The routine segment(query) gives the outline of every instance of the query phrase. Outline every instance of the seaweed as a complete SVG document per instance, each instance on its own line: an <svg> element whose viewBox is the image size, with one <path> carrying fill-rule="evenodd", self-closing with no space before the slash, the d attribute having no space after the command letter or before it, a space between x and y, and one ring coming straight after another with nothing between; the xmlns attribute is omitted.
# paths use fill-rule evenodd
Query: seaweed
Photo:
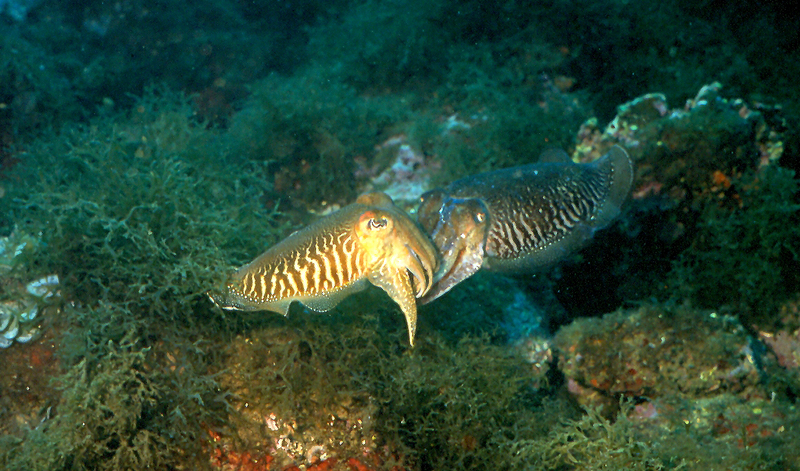
<svg viewBox="0 0 800 471"><path fill-rule="evenodd" d="M75 365L59 379L62 397L57 407L58 413L28 434L23 446L13 451L7 456L9 469L124 469L154 467L163 467L170 455L178 453L178 449L164 437L139 423L160 400L158 388L142 370L147 350L136 347L130 336L126 336L119 345L110 344L102 362L95 364L86 358Z"/></svg>
<svg viewBox="0 0 800 471"><path fill-rule="evenodd" d="M451 38L440 32L444 7L443 2L424 2L410 8L406 2L393 1L387 2L366 1L354 4L338 19L313 27L308 46L313 58L327 62L333 60L339 63L338 67L344 80L361 88L374 89L382 87L402 88L411 83L419 83L423 77L426 82L441 76L446 68L446 47Z"/></svg>
<svg viewBox="0 0 800 471"><path fill-rule="evenodd" d="M632 407L629 402L613 419L605 418L598 409L590 407L584 408L585 414L578 419L566 422L552 430L546 438L532 441L521 440L513 444L514 453L519 461L513 469L565 469L598 470L639 470L643 471L667 469L651 445L637 438L634 425L626 416Z"/></svg>
<svg viewBox="0 0 800 471"><path fill-rule="evenodd" d="M553 45L543 40L541 24L532 20L533 14L526 8L519 12L513 4L478 1L463 2L453 5L438 1L421 3L410 8L404 2L359 2L338 18L330 18L311 28L309 44L313 64L304 73L325 67L332 82L347 84L360 97L349 104L379 101L405 113L392 113L387 123L395 130L406 134L411 145L442 167L434 176L436 185L470 174L533 162L546 147L571 145L573 131L588 116L580 102L556 87L551 78L564 62L565 56ZM497 15L498 10L516 13Z"/></svg>
<svg viewBox="0 0 800 471"><path fill-rule="evenodd" d="M59 330L55 338L64 373L54 379L62 391L42 425L5 443L0 458L13 469L138 469L200 458L204 427L225 421L226 398L208 369L215 351L204 352L212 339L229 328L204 293L224 282L231 263L243 262L279 236L288 225L260 199L267 190L263 164L230 160L215 130L193 121L186 96L155 90L142 98L130 115L84 127L72 127L31 145L23 163L11 169L7 196L0 201L2 221L15 221L25 233L40 234L40 242L26 259L34 271L58 274L65 308L50 328Z"/></svg>
<svg viewBox="0 0 800 471"><path fill-rule="evenodd" d="M668 276L676 294L689 298L699 306L714 308L728 305L742 314L746 324L755 323L765 329L777 320L772 314L777 306L800 288L800 279L797 274L800 267L800 224L800 201L798 197L798 184L793 171L770 165L757 173L748 173L733 183L731 195L707 202L701 210L693 244L680 255Z"/></svg>
<svg viewBox="0 0 800 471"><path fill-rule="evenodd" d="M19 145L20 138L47 129L51 126L66 119L79 119L85 115L73 98L68 82L59 71L60 58L52 56L44 46L27 38L20 31L0 25L0 105L0 169L11 162L4 162L6 152ZM58 41L68 41L62 37Z"/></svg>
<svg viewBox="0 0 800 471"><path fill-rule="evenodd" d="M0 461L9 469L162 469L202 454L203 424L219 422L223 416L224 404L214 390L216 383L202 372L190 370L185 366L166 368L157 361L157 348L142 347L138 336L127 332L119 342L110 341L92 356L86 356L54 380L61 397L49 408L47 415L37 427L29 430L22 439L13 438L0 445ZM181 351L185 362L192 352ZM181 378L188 380L180 385Z"/></svg>
<svg viewBox="0 0 800 471"><path fill-rule="evenodd" d="M373 316L350 309L332 316L294 312L286 319L273 319L261 328L235 338L230 344L220 383L232 392L237 413L231 415L232 427L227 433L238 438L240 449L263 452L272 449L276 467L293 463L288 455L303 456L320 447L328 456L345 457L390 450L391 456L384 456L378 469L388 470L400 463L410 469L512 469L511 443L519 439L540 437L571 412L565 401L544 398L553 391L534 388L535 370L510 348L491 345L487 337L465 337L453 345L434 332L421 338L412 352L401 347L402 328L387 332L382 325L374 326Z"/></svg>
<svg viewBox="0 0 800 471"><path fill-rule="evenodd" d="M258 167L236 167L225 159L222 149L211 141L213 133L201 131L190 122L191 111L180 96L156 100L153 96L144 99L134 112L138 125L125 123L67 131L62 138L40 143L27 154L15 177L26 183L9 187L9 197L4 198L6 221L24 221L31 233L42 233L43 250L41 263L50 271L61 274L70 297L122 304L135 313L160 317L166 321L185 317L185 307L202 299L207 288L221 282L227 269L226 252L244 260L273 240L280 225L268 208L261 207L259 199L268 187ZM231 220L236 220L238 231L231 230Z"/></svg>
<svg viewBox="0 0 800 471"><path fill-rule="evenodd" d="M232 154L245 161L266 163L274 185L269 197L283 208L299 211L317 210L349 204L357 195L354 158L360 155L371 155L377 142L393 125L409 116L410 110L403 100L395 98L372 98L359 96L356 90L340 82L323 69L311 67L301 75L289 78L272 75L254 85L251 98L241 112L232 119L227 139Z"/></svg>
<svg viewBox="0 0 800 471"><path fill-rule="evenodd" d="M535 406L540 400L532 387L533 369L507 349L489 345L487 338L466 338L452 347L438 338L431 338L413 355L386 359L370 390L383 407L378 412L379 422L376 428L384 437L392 437L398 451L421 470L454 469L509 469L510 458L505 447L515 440L536 435Z"/></svg>
<svg viewBox="0 0 800 471"><path fill-rule="evenodd" d="M540 436L530 439L520 439L510 444L509 455L514 456L510 469L527 470L549 469L560 470L696 470L709 469L752 470L797 469L794 426L798 419L793 406L785 404L777 406L775 411L768 413L760 411L760 407L768 407L766 401L744 401L725 394L707 400L695 402L670 401L660 406L667 416L673 415L672 419L656 417L645 419L636 415L636 407L633 400L621 399L617 414L608 417L595 407L584 407L582 416L570 419L561 411L561 423L548 429ZM779 426L787 432L774 435L770 432L759 432Z"/></svg>

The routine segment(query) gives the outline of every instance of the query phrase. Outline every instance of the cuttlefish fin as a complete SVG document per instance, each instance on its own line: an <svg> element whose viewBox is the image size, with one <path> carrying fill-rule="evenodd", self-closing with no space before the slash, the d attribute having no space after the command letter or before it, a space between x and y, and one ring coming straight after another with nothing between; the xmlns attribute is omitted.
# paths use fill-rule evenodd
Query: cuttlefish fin
<svg viewBox="0 0 800 471"><path fill-rule="evenodd" d="M214 292L210 292L206 294L216 306L224 310L260 311L266 310L286 315L288 315L289 308L293 299L284 299L267 302L254 302L243 297L234 292L222 293Z"/></svg>
<svg viewBox="0 0 800 471"><path fill-rule="evenodd" d="M345 298L355 293L364 289L367 285L366 280L362 279L342 289L321 295L301 297L298 297L297 300L310 309L319 312L324 312L332 309L337 305Z"/></svg>
<svg viewBox="0 0 800 471"><path fill-rule="evenodd" d="M292 300L288 299L283 299L285 300L281 300L265 303L258 308L279 313L287 317Z"/></svg>
<svg viewBox="0 0 800 471"><path fill-rule="evenodd" d="M551 163L564 164L573 163L568 154L563 150L559 148L548 148L541 153L539 157L539 163Z"/></svg>
<svg viewBox="0 0 800 471"><path fill-rule="evenodd" d="M385 265L378 270L373 271L369 276L369 281L384 290L399 306L403 312L406 319L410 345L413 346L416 328L417 318L417 314L416 299L408 271L405 267L390 267Z"/></svg>
<svg viewBox="0 0 800 471"><path fill-rule="evenodd" d="M633 168L632 163L626 151L618 145L615 145L603 156L589 165L607 172L611 173L612 177L608 184L608 196L592 222L593 227L598 228L602 228L606 226L619 214L622 204L626 200L632 184L633 176Z"/></svg>

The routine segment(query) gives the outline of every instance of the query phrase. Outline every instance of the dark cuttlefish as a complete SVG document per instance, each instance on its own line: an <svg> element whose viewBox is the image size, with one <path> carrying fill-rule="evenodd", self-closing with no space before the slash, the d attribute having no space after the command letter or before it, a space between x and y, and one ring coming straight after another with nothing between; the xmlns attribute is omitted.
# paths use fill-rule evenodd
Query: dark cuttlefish
<svg viewBox="0 0 800 471"><path fill-rule="evenodd" d="M210 296L215 303L225 309L256 310L270 310L286 315L292 301L299 301L314 311L326 311L331 309L347 296L366 287L370 283L384 289L401 308L406 318L410 344L413 345L417 319L416 298L424 295L431 288L437 265L437 254L429 239L406 213L395 206L387 194L376 192L360 196L356 202L296 232L235 272L224 293Z"/></svg>
<svg viewBox="0 0 800 471"><path fill-rule="evenodd" d="M481 268L508 271L530 271L552 263L586 243L595 231L609 224L618 214L632 184L632 165L626 151L615 145L607 154L590 164L574 164L563 150L550 150L545 152L538 163L471 176L457 181L442 189L436 189L423 194L418 212L419 222L431 236L442 257L433 288L421 299L424 304L440 296Z"/></svg>

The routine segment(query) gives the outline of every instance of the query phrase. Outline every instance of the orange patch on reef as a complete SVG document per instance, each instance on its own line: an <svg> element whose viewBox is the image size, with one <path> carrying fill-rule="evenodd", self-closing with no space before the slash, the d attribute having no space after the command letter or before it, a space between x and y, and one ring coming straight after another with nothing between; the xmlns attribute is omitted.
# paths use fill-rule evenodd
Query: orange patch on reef
<svg viewBox="0 0 800 471"><path fill-rule="evenodd" d="M731 181L729 177L719 170L715 170L712 175L712 179L715 186L720 186L726 190L731 187Z"/></svg>
<svg viewBox="0 0 800 471"><path fill-rule="evenodd" d="M330 471L337 462L336 458L331 458L326 460L319 463L313 465L307 468L308 471Z"/></svg>

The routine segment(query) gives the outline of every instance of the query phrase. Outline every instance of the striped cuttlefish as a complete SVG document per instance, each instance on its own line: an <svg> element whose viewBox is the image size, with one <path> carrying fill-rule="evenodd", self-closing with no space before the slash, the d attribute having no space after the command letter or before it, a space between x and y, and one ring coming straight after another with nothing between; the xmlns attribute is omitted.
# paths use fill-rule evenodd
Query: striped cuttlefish
<svg viewBox="0 0 800 471"><path fill-rule="evenodd" d="M627 153L620 146L614 146L607 154L592 163L576 165L562 150L550 150L542 154L538 163L471 176L454 182L443 189L437 189L423 193L417 219L430 236L442 257L433 288L420 300L423 304L437 298L480 269L517 272L529 272L550 264L584 245L595 231L608 225L618 214L632 184L633 168Z"/></svg>
<svg viewBox="0 0 800 471"><path fill-rule="evenodd" d="M406 318L410 345L414 342L417 314L416 299L430 290L438 263L437 252L430 240L404 211L396 207L386 193L375 192L360 196L354 203L294 233L236 271L229 281L223 293L209 295L214 302L223 309L253 310L270 310L286 315L292 301L298 301L314 311L326 311L332 309L344 298L365 288L370 283L383 289L400 307Z"/></svg>

